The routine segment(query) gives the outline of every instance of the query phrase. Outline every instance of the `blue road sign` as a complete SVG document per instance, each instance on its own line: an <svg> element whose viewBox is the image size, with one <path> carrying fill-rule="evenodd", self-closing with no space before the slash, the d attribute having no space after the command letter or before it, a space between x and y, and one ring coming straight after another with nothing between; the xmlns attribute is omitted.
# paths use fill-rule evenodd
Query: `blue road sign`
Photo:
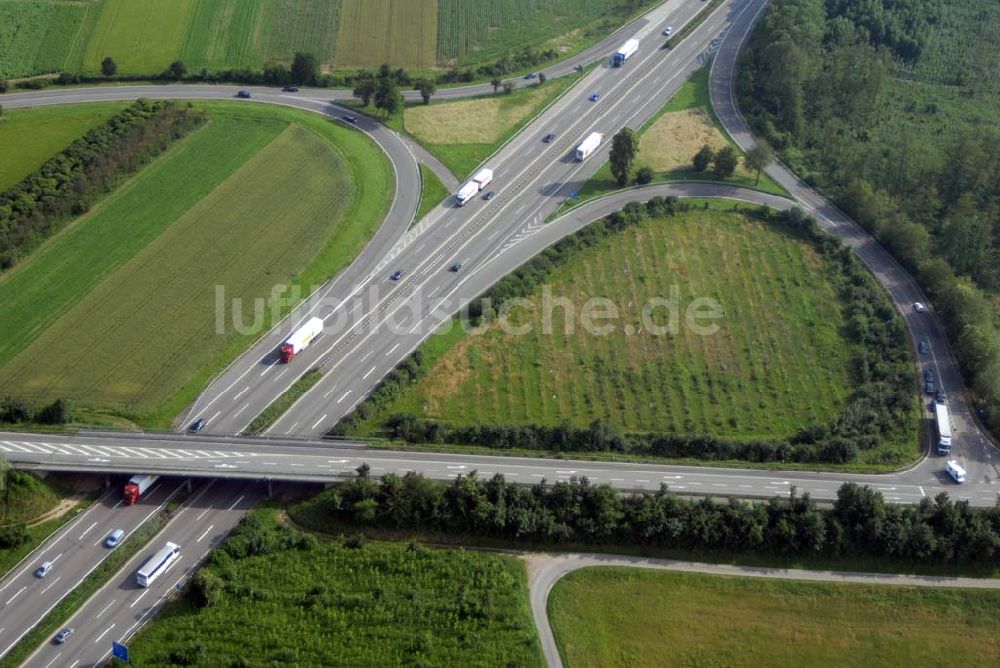
<svg viewBox="0 0 1000 668"><path fill-rule="evenodd" d="M569 198L575 200L579 200L580 198L580 194L576 191L574 191L570 193Z"/></svg>
<svg viewBox="0 0 1000 668"><path fill-rule="evenodd" d="M123 644L113 641L112 655L117 658L125 662L129 662L129 652L127 646Z"/></svg>

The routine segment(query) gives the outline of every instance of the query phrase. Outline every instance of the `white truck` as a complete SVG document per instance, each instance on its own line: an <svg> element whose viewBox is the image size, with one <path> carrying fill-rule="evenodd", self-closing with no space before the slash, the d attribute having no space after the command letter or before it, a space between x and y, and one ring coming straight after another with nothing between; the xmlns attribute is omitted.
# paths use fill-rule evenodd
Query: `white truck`
<svg viewBox="0 0 1000 668"><path fill-rule="evenodd" d="M958 484L963 484L966 480L966 472L959 462L954 460L947 461L946 471L951 478Z"/></svg>
<svg viewBox="0 0 1000 668"><path fill-rule="evenodd" d="M950 419L948 408L945 404L935 403L935 417L938 436L937 452L942 455L946 455L950 453L952 449L952 439Z"/></svg>
<svg viewBox="0 0 1000 668"><path fill-rule="evenodd" d="M600 145L603 139L603 134L596 132L591 132L577 147L575 155L577 161L583 161L595 152Z"/></svg>
<svg viewBox="0 0 1000 668"><path fill-rule="evenodd" d="M281 362L288 363L322 333L324 326L324 321L318 317L312 317L296 330L282 343L280 351Z"/></svg>
<svg viewBox="0 0 1000 668"><path fill-rule="evenodd" d="M487 168L483 168L476 173L473 177L460 188L456 194L456 201L459 206L463 206L485 188L493 179L493 171Z"/></svg>
<svg viewBox="0 0 1000 668"><path fill-rule="evenodd" d="M639 44L638 40L631 38L626 41L615 53L613 57L613 63L615 67L619 67L637 51Z"/></svg>

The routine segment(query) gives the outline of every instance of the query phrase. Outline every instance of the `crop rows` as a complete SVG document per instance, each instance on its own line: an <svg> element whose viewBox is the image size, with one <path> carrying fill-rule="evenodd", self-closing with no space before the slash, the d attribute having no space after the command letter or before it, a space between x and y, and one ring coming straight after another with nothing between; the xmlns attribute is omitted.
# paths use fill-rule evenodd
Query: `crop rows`
<svg viewBox="0 0 1000 668"><path fill-rule="evenodd" d="M437 20L438 6L437 0L341 0L340 28L337 37L336 65L341 66L375 65L380 63L417 68L427 68L436 66Z"/></svg>
<svg viewBox="0 0 1000 668"><path fill-rule="evenodd" d="M75 40L78 29L87 11L87 6L77 3L62 3L5 1L0 3L0 78L9 78L56 71L63 67Z"/></svg>

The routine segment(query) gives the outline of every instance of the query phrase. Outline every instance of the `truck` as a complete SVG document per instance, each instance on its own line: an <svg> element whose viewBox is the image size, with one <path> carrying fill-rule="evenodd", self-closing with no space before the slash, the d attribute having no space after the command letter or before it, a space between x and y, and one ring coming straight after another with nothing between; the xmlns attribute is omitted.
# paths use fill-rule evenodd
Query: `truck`
<svg viewBox="0 0 1000 668"><path fill-rule="evenodd" d="M958 484L963 484L966 480L966 471L957 460L951 460L947 462L946 469L946 473Z"/></svg>
<svg viewBox="0 0 1000 668"><path fill-rule="evenodd" d="M318 317L312 317L298 328L282 343L280 350L280 358L282 363L288 363L299 353L309 345L322 333L324 326L324 321Z"/></svg>
<svg viewBox="0 0 1000 668"><path fill-rule="evenodd" d="M600 145L603 139L603 134L596 132L591 132L577 147L575 156L577 161L583 161L595 152Z"/></svg>
<svg viewBox="0 0 1000 668"><path fill-rule="evenodd" d="M948 408L946 404L935 403L935 415L938 437L938 441L937 448L938 454L945 455L950 454L952 447L952 439L950 419Z"/></svg>
<svg viewBox="0 0 1000 668"><path fill-rule="evenodd" d="M124 503L127 505L133 505L149 490L159 477L152 475L133 475L124 486Z"/></svg>
<svg viewBox="0 0 1000 668"><path fill-rule="evenodd" d="M473 177L460 188L456 194L456 201L459 206L463 206L471 199L481 191L493 180L493 171L487 168L483 168L476 173Z"/></svg>
<svg viewBox="0 0 1000 668"><path fill-rule="evenodd" d="M167 542L164 547L146 561L142 567L138 570L136 576L137 584L141 587L146 588L156 579L161 575L167 572L175 561L180 558L180 546L171 542Z"/></svg>
<svg viewBox="0 0 1000 668"><path fill-rule="evenodd" d="M638 40L631 38L626 41L615 53L613 57L613 64L615 67L619 67L637 51L639 44Z"/></svg>

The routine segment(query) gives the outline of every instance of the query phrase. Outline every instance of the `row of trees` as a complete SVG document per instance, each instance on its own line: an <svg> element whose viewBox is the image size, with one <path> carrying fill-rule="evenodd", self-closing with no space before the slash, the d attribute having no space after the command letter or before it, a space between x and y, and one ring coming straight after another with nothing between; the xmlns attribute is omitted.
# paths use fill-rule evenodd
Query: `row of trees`
<svg viewBox="0 0 1000 668"><path fill-rule="evenodd" d="M17 260L59 229L64 222L87 211L93 200L118 183L122 175L133 173L177 140L205 121L204 115L187 105L164 101L139 100L71 144L15 186L0 195L0 269L9 269Z"/></svg>
<svg viewBox="0 0 1000 668"><path fill-rule="evenodd" d="M33 423L55 425L71 423L73 419L73 412L72 405L66 399L57 399L47 404L40 406L26 399L11 396L7 396L0 403L0 423L11 424L28 424Z"/></svg>
<svg viewBox="0 0 1000 668"><path fill-rule="evenodd" d="M929 294L946 325L967 381L991 426L1000 431L1000 337L995 296L1000 289L1000 132L975 114L976 105L953 104L944 110L890 75L895 70L910 70L927 55L924 47L932 25L940 23L940 4L932 0L905 2L846 0L788 0L770 5L744 52L737 83L743 110L757 133L769 140L809 183L823 187L838 205L875 236L915 276ZM974 11L961 16L953 30L937 32L955 68L960 66L958 40L979 35ZM978 80L971 75L960 80L944 78L930 82L950 86L948 95L971 99L995 95L995 78Z"/></svg>
<svg viewBox="0 0 1000 668"><path fill-rule="evenodd" d="M383 425L390 437L414 443L456 443L506 449L532 449L562 452L618 452L639 455L715 460L847 463L857 460L861 452L879 448L885 439L907 434L913 416L912 369L904 329L892 305L849 248L821 230L815 221L796 208L788 212L763 211L751 213L769 224L812 245L826 261L838 269L832 273L842 301L847 329L844 337L853 342L852 379L855 387L843 412L826 423L811 424L784 441L736 441L699 434L624 433L614 425L598 419L586 429L569 425L453 425L404 414L388 415ZM558 268L584 249L596 245L610 235L655 217L667 217L690 207L674 198L655 198L644 204L636 203L561 240L505 278L467 307L468 317L477 325L493 316L495 305L532 294ZM426 373L423 356L418 350L385 378L370 396L328 434L339 438L355 432L361 424L384 413L391 402Z"/></svg>
<svg viewBox="0 0 1000 668"><path fill-rule="evenodd" d="M793 487L789 496L762 503L731 499L721 503L709 498L698 500L682 499L663 486L655 493L623 495L607 484L595 485L584 479L528 486L509 483L499 474L481 481L474 472L456 477L452 483L431 481L416 473L386 475L379 482L369 477L368 465L361 466L355 479L331 488L291 510L292 516L319 529L331 530L331 524L346 522L366 526L449 532L522 542L630 545L703 550L724 550L807 556L861 555L876 558L891 558L918 564L973 563L994 566L1000 563L1000 504L987 509L973 508L966 501L952 502L946 492L913 506L888 505L879 492L852 484L843 484L831 509L822 509L807 495L798 495Z"/></svg>

